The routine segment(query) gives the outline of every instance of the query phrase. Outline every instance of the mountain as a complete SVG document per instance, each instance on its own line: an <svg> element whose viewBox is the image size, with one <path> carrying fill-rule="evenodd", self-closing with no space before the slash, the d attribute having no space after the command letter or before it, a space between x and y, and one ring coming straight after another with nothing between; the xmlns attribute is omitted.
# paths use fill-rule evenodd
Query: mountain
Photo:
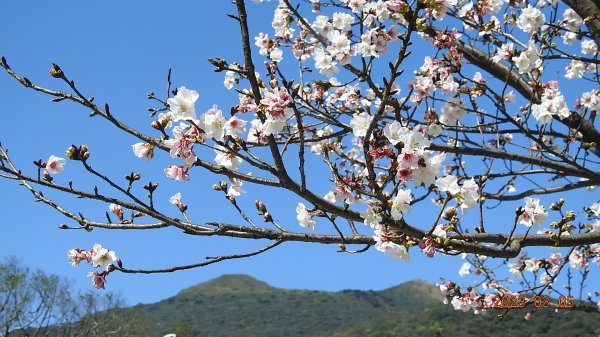
<svg viewBox="0 0 600 337"><path fill-rule="evenodd" d="M89 322L100 321L110 318L111 332L110 336L125 337L162 337L169 333L176 333L178 337L384 337L410 337L414 336L449 337L495 337L508 336L515 337L600 336L600 312L592 313L561 311L557 313L549 309L539 309L531 320L524 320L525 311L510 311L501 322L496 317L501 311L478 315L453 310L451 306L443 305L441 292L433 285L421 280L415 280L381 291L344 290L337 292L279 289L246 275L226 275L180 291L177 295L157 303L124 308L100 313L90 318ZM104 334L85 334L80 336L99 336Z"/></svg>
<svg viewBox="0 0 600 337"><path fill-rule="evenodd" d="M156 337L173 331L178 327L185 327L191 332L190 336L328 336L337 331L362 323L377 319L389 314L418 309L441 303L441 295L433 285L420 281L414 281L382 291L367 291L347 290L339 292L277 289L250 277L241 275L227 275L184 290L172 298L151 305L139 305L132 308L153 323L152 331L159 332Z"/></svg>
<svg viewBox="0 0 600 337"><path fill-rule="evenodd" d="M294 337L299 336L322 337L329 336L338 337L429 336L460 337L501 336L563 336L568 331L568 336L596 336L600 334L599 313L563 312L557 314L550 310L540 310L529 322L523 319L525 311L509 313L500 323L492 312L482 316L454 311L450 306L442 304L443 297L435 286L422 280L417 280L379 291L346 290L335 292L279 289L246 275L227 275L183 290L173 297L157 303L122 309L121 316L144 317L151 333L139 336L161 337L168 333L177 333L177 337L223 337L228 336L259 337Z"/></svg>

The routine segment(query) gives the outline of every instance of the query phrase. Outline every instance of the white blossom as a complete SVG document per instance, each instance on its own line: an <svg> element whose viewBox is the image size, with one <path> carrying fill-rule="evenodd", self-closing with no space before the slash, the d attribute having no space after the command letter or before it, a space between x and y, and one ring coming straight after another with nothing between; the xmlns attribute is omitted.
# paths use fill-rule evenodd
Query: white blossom
<svg viewBox="0 0 600 337"><path fill-rule="evenodd" d="M91 254L91 263L93 267L103 269L104 271L108 271L110 266L117 261L117 258L115 252L102 247L100 244L95 244L92 249Z"/></svg>
<svg viewBox="0 0 600 337"><path fill-rule="evenodd" d="M64 170L64 165L66 164L66 160L64 158L58 157L51 155L47 161L45 167L49 174L55 174L62 173Z"/></svg>
<svg viewBox="0 0 600 337"><path fill-rule="evenodd" d="M215 161L217 164L223 166L228 169L235 171L239 165L243 164L243 160L233 153L221 146L216 146L214 150L216 154Z"/></svg>
<svg viewBox="0 0 600 337"><path fill-rule="evenodd" d="M373 117L366 112L362 112L362 113L354 115L350 122L350 125L353 130L353 134L358 137L365 137L368 129L373 119Z"/></svg>
<svg viewBox="0 0 600 337"><path fill-rule="evenodd" d="M393 219L398 220L403 219L403 213L409 212L411 208L410 204L413 199L411 195L411 191L404 189L399 189L396 195L393 199L391 209L391 215Z"/></svg>
<svg viewBox="0 0 600 337"><path fill-rule="evenodd" d="M299 221L299 225L303 227L307 228L311 230L314 230L316 224L311 215L308 211L306 207L303 203L298 203L298 206L296 207L297 219Z"/></svg>
<svg viewBox="0 0 600 337"><path fill-rule="evenodd" d="M535 198L525 197L525 206L523 209L523 214L519 215L518 222L530 228L533 225L538 226L545 222L547 216L547 212L542 204L540 206L540 200Z"/></svg>
<svg viewBox="0 0 600 337"><path fill-rule="evenodd" d="M522 30L527 33L532 34L536 32L545 22L546 18L544 14L537 8L528 5L527 7L521 10L521 14L517 20L517 26Z"/></svg>
<svg viewBox="0 0 600 337"><path fill-rule="evenodd" d="M381 215L374 210L370 205L367 205L367 209L364 211L360 213L361 218L365 219L364 220L364 224L374 229L378 229L381 227L380 223L382 219Z"/></svg>
<svg viewBox="0 0 600 337"><path fill-rule="evenodd" d="M169 106L170 112L173 118L173 121L177 121L181 119L196 119L195 103L199 96L198 92L188 89L184 86L179 88L178 87L176 96L168 99L167 102Z"/></svg>
<svg viewBox="0 0 600 337"><path fill-rule="evenodd" d="M447 176L440 178L436 180L435 184L438 188L438 190L444 192L448 192L452 195L456 195L460 192L460 188L457 182L457 177L453 175L447 175Z"/></svg>
<svg viewBox="0 0 600 337"><path fill-rule="evenodd" d="M463 263L458 273L461 277L464 277L470 274L470 272L471 264L468 262L464 262L466 263Z"/></svg>

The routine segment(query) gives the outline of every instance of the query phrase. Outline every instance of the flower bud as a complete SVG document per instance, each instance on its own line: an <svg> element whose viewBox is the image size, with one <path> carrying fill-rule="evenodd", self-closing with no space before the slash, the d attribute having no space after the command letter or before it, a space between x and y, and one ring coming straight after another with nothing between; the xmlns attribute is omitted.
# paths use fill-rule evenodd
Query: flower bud
<svg viewBox="0 0 600 337"><path fill-rule="evenodd" d="M319 210L315 210L317 211L313 212L313 216L318 217L325 217L326 215L323 211Z"/></svg>
<svg viewBox="0 0 600 337"><path fill-rule="evenodd" d="M568 211L564 218L565 221L574 221L576 218L576 214L572 211Z"/></svg>
<svg viewBox="0 0 600 337"><path fill-rule="evenodd" d="M63 78L64 76L64 74L62 70L58 65L53 63L53 67L49 72L50 75L55 78Z"/></svg>
<svg viewBox="0 0 600 337"><path fill-rule="evenodd" d="M223 190L227 190L228 185L227 184L225 181L221 181L220 184L221 189Z"/></svg>
<svg viewBox="0 0 600 337"><path fill-rule="evenodd" d="M272 222L273 220L271 214L267 212L265 212L264 215L264 221L267 222Z"/></svg>
<svg viewBox="0 0 600 337"><path fill-rule="evenodd" d="M66 157L72 160L80 160L79 153L78 149L73 145L66 150Z"/></svg>
<svg viewBox="0 0 600 337"><path fill-rule="evenodd" d="M155 120L153 122L152 120L151 127L153 128L160 131L161 130L165 129L164 128L160 122L161 121Z"/></svg>
<svg viewBox="0 0 600 337"><path fill-rule="evenodd" d="M444 219L450 221L454 216L456 212L456 207L452 207L447 210L443 212L442 217Z"/></svg>
<svg viewBox="0 0 600 337"><path fill-rule="evenodd" d="M53 68L49 72L52 77L57 78L61 78L63 77L63 73L62 70L58 70L58 71Z"/></svg>
<svg viewBox="0 0 600 337"><path fill-rule="evenodd" d="M416 28L418 31L422 31L426 29L427 27L427 20L424 18L418 18L416 21Z"/></svg>
<svg viewBox="0 0 600 337"><path fill-rule="evenodd" d="M258 211L262 214L265 214L263 213L267 212L266 206L261 202L258 200L256 200L255 203L255 205Z"/></svg>

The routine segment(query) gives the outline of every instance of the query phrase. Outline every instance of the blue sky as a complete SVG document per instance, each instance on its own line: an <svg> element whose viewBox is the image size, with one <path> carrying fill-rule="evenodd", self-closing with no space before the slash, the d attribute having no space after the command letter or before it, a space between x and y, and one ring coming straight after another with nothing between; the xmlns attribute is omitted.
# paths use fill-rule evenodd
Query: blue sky
<svg viewBox="0 0 600 337"><path fill-rule="evenodd" d="M57 62L86 95L94 95L97 102L109 102L112 113L127 123L147 133L157 135L150 129L147 108L154 105L145 98L148 90L163 96L167 68L173 68L172 82L175 87L183 85L201 93L195 109L202 113L216 103L226 110L237 102L237 95L222 86L223 74L213 72L206 58L217 56L241 62L238 25L224 14L236 11L230 1L178 1L176 5L168 1L86 2L70 0L57 3L26 1L5 2L0 17L0 54L4 55L13 69L42 86L66 90L64 83L48 76L51 61ZM164 153L150 162L134 158L130 146L137 140L115 129L102 119L88 117L88 110L67 102L50 103L48 97L23 88L3 72L0 76L0 117L0 140L11 152L14 161L25 171L34 172L31 160L46 159L52 154L61 155L70 144L88 144L92 152L91 165L117 180L133 171L142 173L144 183L150 179L161 182L157 197L169 214L176 215L176 210L166 200L180 190L190 208L190 216L200 221L217 220L241 224L241 220L220 195L209 188L223 178L196 172L188 184L166 180L162 168L173 161ZM415 248L407 265L373 250L363 254L336 254L337 247L312 244L287 243L271 251L249 259L222 262L205 268L168 274L140 275L113 273L108 278L107 289L122 292L130 304L153 302L175 294L182 289L224 274L237 273L249 274L276 287L331 290L354 289L383 289L418 277L435 283L442 276L458 279L457 270L464 261L439 255L429 260ZM27 265L69 278L77 288L91 288L90 280L86 279L87 267L71 268L66 259L66 251L74 247L89 248L96 242L116 251L128 268L156 268L198 262L209 256L252 251L265 243L221 238L198 238L185 235L174 229L155 231L61 231L56 227L67 220L50 207L34 202L31 194L13 182L0 180L0 238L0 257L16 255ZM295 206L298 200L289 193L272 193L266 189L248 187L248 193L242 202L252 214L254 199L262 199L280 222L296 229ZM272 34L271 22L273 3L257 5L248 1L252 37L261 31ZM86 202L67 196L48 193L60 202L89 216L102 216L107 209L105 205ZM89 190L94 184L75 162L68 162L65 174L56 177L62 184L72 179L75 185ZM414 210L410 217L416 220L426 215L430 207ZM213 152L204 150L211 160L214 156Z"/></svg>

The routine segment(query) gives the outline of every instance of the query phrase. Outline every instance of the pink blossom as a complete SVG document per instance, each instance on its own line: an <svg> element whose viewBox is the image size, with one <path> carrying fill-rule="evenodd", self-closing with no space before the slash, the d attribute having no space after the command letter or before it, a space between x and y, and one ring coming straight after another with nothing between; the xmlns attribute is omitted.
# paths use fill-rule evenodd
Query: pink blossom
<svg viewBox="0 0 600 337"><path fill-rule="evenodd" d="M89 272L87 276L92 278L92 283L96 288L101 289L105 289L106 277L106 276L105 272L98 273L96 272Z"/></svg>
<svg viewBox="0 0 600 337"><path fill-rule="evenodd" d="M427 257L432 258L435 254L436 252L434 244L434 240L432 237L428 236L423 238L419 241L419 246L422 250L422 251Z"/></svg>
<svg viewBox="0 0 600 337"><path fill-rule="evenodd" d="M193 164L197 159L195 154L193 150L192 150L194 143L190 141L184 132L184 129L188 127L187 125L181 124L173 129L174 138L163 141L163 144L170 149L170 154L172 158L179 157L185 161L189 165Z"/></svg>
<svg viewBox="0 0 600 337"><path fill-rule="evenodd" d="M392 235L389 231L385 230L377 230L376 228L373 238L376 242L375 247L378 251L385 253L389 253L395 259L400 259L404 261L404 262L408 262L409 256L407 249L404 245L400 245L392 241Z"/></svg>
<svg viewBox="0 0 600 337"><path fill-rule="evenodd" d="M227 134L229 135L236 136L240 133L242 133L246 132L246 126L247 122L244 120L240 119L235 116L233 116L226 122L224 127Z"/></svg>
<svg viewBox="0 0 600 337"><path fill-rule="evenodd" d="M64 166L66 162L64 158L58 157L51 155L48 160L45 167L49 174L55 174L62 173L64 170Z"/></svg>
<svg viewBox="0 0 600 337"><path fill-rule="evenodd" d="M173 165L169 165L164 171L167 177L176 180L182 181L186 181L189 179L188 174L188 169L181 166Z"/></svg>
<svg viewBox="0 0 600 337"><path fill-rule="evenodd" d="M287 89L283 87L271 89L266 89L263 94L263 98L260 102L265 108L267 112L273 116L283 116L285 108L289 107L293 102L292 96L288 93Z"/></svg>
<svg viewBox="0 0 600 337"><path fill-rule="evenodd" d="M569 257L569 261L570 267L576 269L580 269L585 268L588 264L588 262L586 258L582 256L581 252L573 251Z"/></svg>
<svg viewBox="0 0 600 337"><path fill-rule="evenodd" d="M72 249L67 252L69 262L70 262L73 267L77 267L79 265L81 261L89 261L90 259L90 253L81 249L75 248L76 249Z"/></svg>
<svg viewBox="0 0 600 337"><path fill-rule="evenodd" d="M133 145L132 144L132 149L135 156L139 158L146 158L146 160L148 160L152 159L154 154L153 151L153 146L147 143L137 143Z"/></svg>
<svg viewBox="0 0 600 337"><path fill-rule="evenodd" d="M109 209L110 211L121 219L122 219L123 215L123 210L121 206L113 203L109 205Z"/></svg>
<svg viewBox="0 0 600 337"><path fill-rule="evenodd" d="M398 170L397 175L398 178L403 181L410 181L412 178L412 171L409 169L404 169L404 168Z"/></svg>

